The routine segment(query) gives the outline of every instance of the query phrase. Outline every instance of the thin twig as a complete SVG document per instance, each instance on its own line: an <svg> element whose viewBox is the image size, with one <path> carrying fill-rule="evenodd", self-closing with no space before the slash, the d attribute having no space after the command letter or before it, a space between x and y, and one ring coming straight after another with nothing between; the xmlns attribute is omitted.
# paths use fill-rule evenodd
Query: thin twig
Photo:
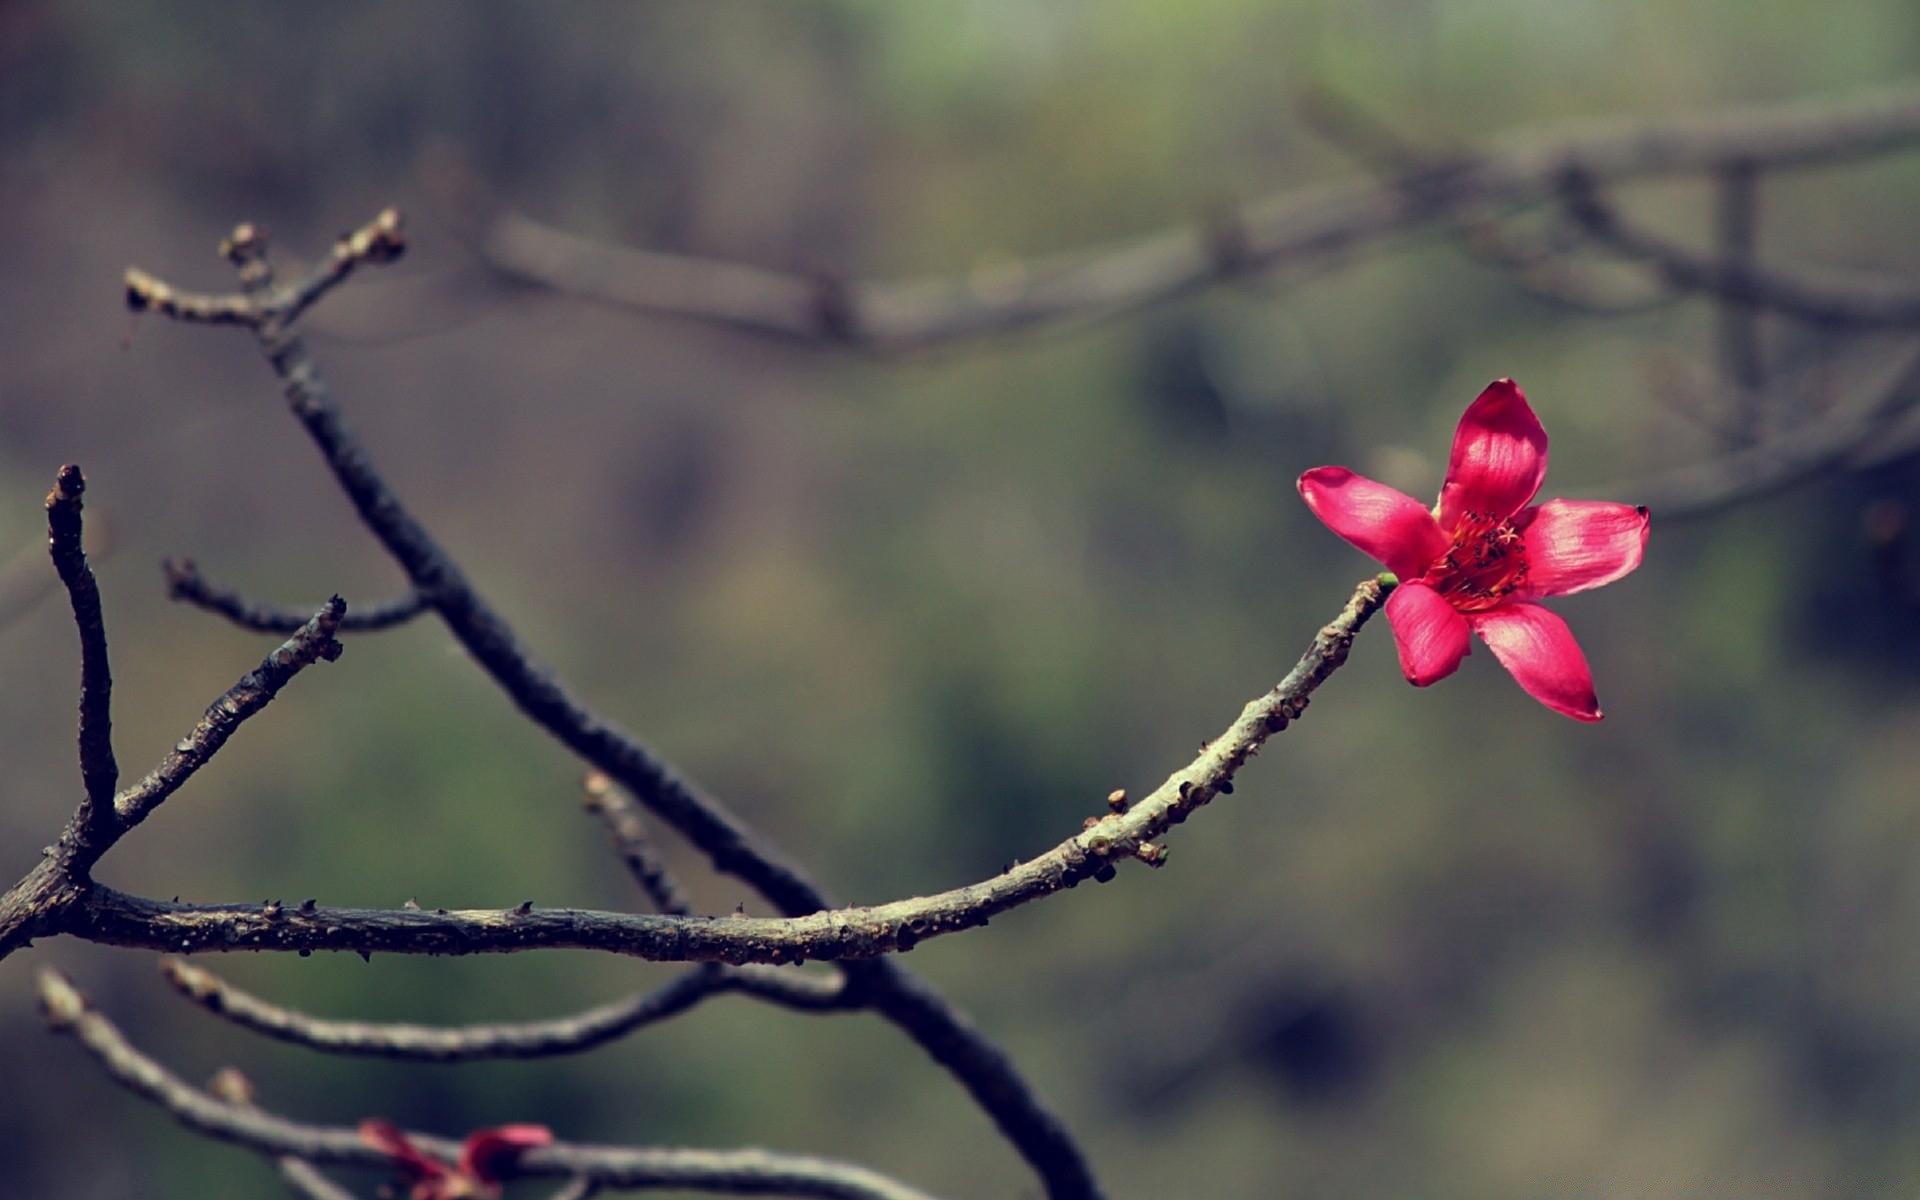
<svg viewBox="0 0 1920 1200"><path fill-rule="evenodd" d="M78 756L86 794L82 820L95 823L96 832L104 833L114 820L114 799L119 771L111 740L111 675L100 593L83 545L82 498L86 483L78 465L62 466L46 501L49 547L54 566L69 595L80 640L81 664L78 734Z"/></svg>
<svg viewBox="0 0 1920 1200"><path fill-rule="evenodd" d="M525 1152L512 1164L516 1175L582 1178L613 1188L679 1189L734 1194L770 1194L838 1200L931 1200L925 1193L864 1167L819 1158L752 1149L715 1151L674 1148L604 1147L558 1144ZM191 1129L269 1157L293 1156L316 1163L386 1166L390 1160L351 1129L306 1125L253 1107L234 1104L193 1087L139 1051L63 977L51 970L40 972L38 987L43 1010L53 1030L71 1035L99 1061L115 1081L153 1103ZM445 1139L410 1133L406 1136L428 1154L451 1163L460 1147Z"/></svg>
<svg viewBox="0 0 1920 1200"><path fill-rule="evenodd" d="M636 882L652 903L656 911L664 914L689 915L693 910L689 899L649 838L639 807L629 796L619 790L608 776L598 770L589 772L583 783L584 806L602 818L614 848Z"/></svg>
<svg viewBox="0 0 1920 1200"><path fill-rule="evenodd" d="M735 990L806 1011L832 1011L847 1008L845 983L839 978L802 974L774 967L731 967L709 962L692 969L660 988L561 1019L448 1027L319 1018L267 1002L205 970L170 955L160 961L167 982L208 1011L256 1033L329 1053L442 1063L502 1058L531 1058L583 1052L679 1014L710 997Z"/></svg>
<svg viewBox="0 0 1920 1200"><path fill-rule="evenodd" d="M132 828L182 785L220 749L240 724L266 706L295 675L318 660L335 661L344 649L334 637L346 609L345 601L335 595L295 633L213 703L193 729L141 780L115 797L114 808L122 826Z"/></svg>
<svg viewBox="0 0 1920 1200"><path fill-rule="evenodd" d="M1154 841L1220 793L1231 793L1235 774L1266 740L1304 712L1312 692L1344 662L1358 630L1383 602L1390 586L1376 578L1362 582L1337 619L1321 630L1293 670L1269 692L1246 705L1238 718L1190 763L1123 813L1112 811L1051 850L984 881L928 896L780 918L672 916L521 907L502 910L364 910L305 905L294 911L278 905L190 905L153 901L97 885L74 915L69 931L98 942L177 951L288 950L448 954L505 953L541 948L592 948L653 960L779 963L866 958L910 949L923 940L983 925L995 915L1095 879L1110 878L1116 865L1138 856L1158 865L1166 854ZM867 1000L885 1011L867 981Z"/></svg>
<svg viewBox="0 0 1920 1200"><path fill-rule="evenodd" d="M193 560L164 560L162 564L169 598L221 615L237 626L251 631L285 635L299 630L311 616L311 610L269 605L250 599L239 592L204 578ZM412 589L403 596L370 605L361 605L342 618L337 633L375 632L402 625L428 609L427 599Z"/></svg>
<svg viewBox="0 0 1920 1200"><path fill-rule="evenodd" d="M840 283L744 265L622 247L558 231L496 204L456 169L429 172L452 209L477 214L472 238L484 260L505 275L601 303L705 321L813 344L842 346L877 354L906 352L1063 321L1103 317L1168 300L1247 273L1315 269L1383 238L1442 221L1520 207L1552 199L1569 170L1607 181L1716 171L1737 160L1773 170L1888 152L1920 138L1920 90L1906 86L1845 103L1804 103L1669 120L1589 122L1507 139L1409 187L1404 180L1319 186L1278 195L1211 220L1093 249L1033 259L1001 273L1007 283L986 289L967 279ZM1231 253L1222 253L1222 228L1232 230Z"/></svg>
<svg viewBox="0 0 1920 1200"><path fill-rule="evenodd" d="M292 321L347 278L363 263L385 264L400 258L405 250L401 213L390 207L363 226L339 238L326 258L293 287L275 288L270 286L236 295L214 295L182 291L137 268L128 268L124 278L126 304L134 313L153 311L178 320L204 324L235 325L258 329L269 323ZM221 243L221 254L239 264L251 253L265 254L265 238L256 227L244 225Z"/></svg>

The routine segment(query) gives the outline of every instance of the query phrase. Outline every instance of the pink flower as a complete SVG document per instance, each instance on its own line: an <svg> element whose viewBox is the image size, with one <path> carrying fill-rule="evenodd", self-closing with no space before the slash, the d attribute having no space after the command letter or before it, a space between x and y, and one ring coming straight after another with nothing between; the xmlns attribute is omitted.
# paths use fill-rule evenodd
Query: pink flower
<svg viewBox="0 0 1920 1200"><path fill-rule="evenodd" d="M545 1126L529 1124L514 1124L478 1130L465 1139L455 1166L451 1169L422 1151L400 1128L385 1119L365 1119L359 1126L360 1140L390 1156L411 1188L408 1200L498 1200L503 1173L525 1149L551 1144L553 1136Z"/></svg>
<svg viewBox="0 0 1920 1200"><path fill-rule="evenodd" d="M1649 531L1648 509L1620 504L1561 500L1532 505L1547 466L1548 437L1516 383L1502 378L1487 387L1460 419L1438 504L1431 510L1394 489L1339 467L1319 467L1300 476L1298 487L1309 508L1333 531L1389 568L1401 581L1385 604L1405 677L1416 686L1427 686L1453 673L1470 650L1469 629L1478 634L1525 691L1556 711L1586 722L1602 718L1586 658L1563 620L1536 602L1537 598L1574 593L1618 580L1640 565Z"/></svg>

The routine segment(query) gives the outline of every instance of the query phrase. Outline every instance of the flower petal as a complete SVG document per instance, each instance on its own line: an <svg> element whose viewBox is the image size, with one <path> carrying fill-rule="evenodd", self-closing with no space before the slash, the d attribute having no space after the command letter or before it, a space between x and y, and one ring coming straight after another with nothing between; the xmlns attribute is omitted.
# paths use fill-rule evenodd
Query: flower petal
<svg viewBox="0 0 1920 1200"><path fill-rule="evenodd" d="M554 1136L547 1127L535 1124L511 1124L476 1131L468 1136L463 1143L458 1166L461 1173L482 1183L500 1182L502 1172L524 1150L551 1144Z"/></svg>
<svg viewBox="0 0 1920 1200"><path fill-rule="evenodd" d="M1308 507L1334 532L1408 581L1423 575L1432 561L1446 552L1450 542L1426 506L1387 485L1362 477L1343 467L1329 466L1312 469L1301 476L1297 486Z"/></svg>
<svg viewBox="0 0 1920 1200"><path fill-rule="evenodd" d="M1614 503L1552 500L1523 515L1520 524L1525 540L1528 570L1523 594L1530 596L1550 596L1574 593L1616 581L1640 566L1651 526L1647 508Z"/></svg>
<svg viewBox="0 0 1920 1200"><path fill-rule="evenodd" d="M1463 513L1479 512L1501 521L1513 516L1533 499L1545 477L1548 454L1548 437L1518 386L1510 378L1492 382L1466 410L1457 428L1449 465L1439 500L1438 524L1451 535Z"/></svg>
<svg viewBox="0 0 1920 1200"><path fill-rule="evenodd" d="M449 1172L444 1165L421 1151L399 1127L390 1121L379 1118L371 1118L362 1121L357 1128L360 1141L387 1155L411 1180L433 1180L445 1177Z"/></svg>
<svg viewBox="0 0 1920 1200"><path fill-rule="evenodd" d="M1425 583L1403 582L1390 594L1384 607L1393 631L1404 676L1416 687L1425 687L1453 673L1471 650L1468 621L1434 589Z"/></svg>
<svg viewBox="0 0 1920 1200"><path fill-rule="evenodd" d="M1518 601L1468 616L1467 620L1524 690L1554 711L1581 721L1598 721L1602 717L1586 658L1563 619L1537 603Z"/></svg>

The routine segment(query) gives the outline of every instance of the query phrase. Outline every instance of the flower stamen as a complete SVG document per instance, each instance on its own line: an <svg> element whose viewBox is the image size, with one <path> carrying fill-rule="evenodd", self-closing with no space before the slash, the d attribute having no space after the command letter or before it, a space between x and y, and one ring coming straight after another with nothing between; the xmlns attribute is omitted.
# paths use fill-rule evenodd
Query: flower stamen
<svg viewBox="0 0 1920 1200"><path fill-rule="evenodd" d="M1500 518L1484 511L1467 511L1460 516L1449 550L1431 565L1423 581L1445 596L1458 611L1467 612L1490 610L1523 585L1529 572L1524 537L1510 518Z"/></svg>

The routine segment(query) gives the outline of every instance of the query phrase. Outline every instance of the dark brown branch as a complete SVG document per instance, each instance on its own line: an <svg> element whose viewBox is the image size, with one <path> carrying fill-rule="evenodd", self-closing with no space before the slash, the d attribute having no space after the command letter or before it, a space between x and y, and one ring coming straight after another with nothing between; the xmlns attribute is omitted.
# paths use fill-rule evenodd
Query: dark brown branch
<svg viewBox="0 0 1920 1200"><path fill-rule="evenodd" d="M494 204L456 171L438 170L433 180L457 209L477 214L473 238L483 259L505 275L607 304L717 323L761 334L879 353L903 352L1078 318L1107 316L1181 296L1244 273L1312 269L1386 237L1442 221L1552 200L1569 170L1607 181L1716 171L1741 160L1772 170L1887 152L1920 138L1920 91L1907 87L1844 103L1803 103L1674 120L1585 123L1506 140L1484 153L1461 158L1410 188L1404 180L1322 186L1282 194L1233 212L1235 254L1220 255L1212 221L1072 254L1035 259L1005 273L1012 286L984 290L962 279L837 284L745 265L620 247L558 231Z"/></svg>
<svg viewBox="0 0 1920 1200"><path fill-rule="evenodd" d="M522 1154L513 1166L516 1175L583 1178L614 1188L673 1188L721 1193L816 1197L825 1200L930 1200L925 1193L863 1167L817 1158L753 1149L718 1151L669 1148L628 1148L557 1144ZM390 1165L386 1155L361 1140L356 1130L308 1125L216 1097L192 1086L137 1050L59 974L43 970L38 981L42 1006L51 1028L74 1037L121 1084L196 1131L272 1158L295 1157L313 1163L349 1164L378 1168ZM410 1133L408 1137L425 1152L451 1164L460 1148L446 1139Z"/></svg>
<svg viewBox="0 0 1920 1200"><path fill-rule="evenodd" d="M252 600L237 591L205 579L192 559L162 561L169 597L222 616L239 627L257 632L285 635L300 629L310 617L311 610L269 605ZM391 600L358 607L343 617L338 626L338 633L376 632L404 624L428 609L427 599L416 590Z"/></svg>
<svg viewBox="0 0 1920 1200"><path fill-rule="evenodd" d="M1110 874L1118 864L1144 854L1159 862L1164 853L1154 841L1220 793L1231 792L1235 774L1266 740L1300 715L1314 690L1345 661L1353 639L1391 589L1379 579L1361 583L1339 617L1323 628L1285 680L1246 706L1233 724L1185 767L1124 812L1112 811L1058 846L987 880L929 896L781 918L696 917L532 908L451 911L342 909L304 905L293 911L278 905L186 905L139 898L97 885L73 915L67 931L94 941L175 951L292 950L447 954L505 953L548 948L593 948L651 960L779 963L866 958L910 949L921 941L986 924L991 916ZM868 1003L886 1013L888 1001L870 977L852 977Z"/></svg>
<svg viewBox="0 0 1920 1200"><path fill-rule="evenodd" d="M318 660L335 661L344 649L334 637L346 609L345 601L335 595L291 637L211 704L202 719L145 777L116 797L114 806L121 825L131 829L194 774L221 748L240 724L266 706L295 675Z"/></svg>
<svg viewBox="0 0 1920 1200"><path fill-rule="evenodd" d="M848 1006L842 979L797 973L773 967L729 967L714 963L702 964L658 989L561 1019L448 1027L325 1019L273 1005L181 959L169 956L160 962L168 983L205 1009L253 1032L324 1052L425 1062L458 1062L500 1058L531 1058L583 1052L679 1014L713 996L736 990L807 1011L843 1010Z"/></svg>
<svg viewBox="0 0 1920 1200"><path fill-rule="evenodd" d="M111 741L111 675L100 593L83 545L82 503L85 481L78 465L63 466L46 501L49 547L55 570L68 592L80 640L81 668L78 733L78 756L86 794L80 820L93 823L96 834L104 835L114 821L114 799L119 772Z"/></svg>
<svg viewBox="0 0 1920 1200"><path fill-rule="evenodd" d="M1907 283L1883 278L1801 269L1790 272L1745 261L1728 261L1692 250L1629 223L1596 190L1593 177L1575 170L1564 177L1562 187L1568 213L1595 241L1621 255L1647 263L1673 287L1708 293L1734 303L1775 312L1830 327L1901 328L1920 325L1920 290Z"/></svg>
<svg viewBox="0 0 1920 1200"><path fill-rule="evenodd" d="M688 915L693 911L690 901L652 843L637 805L616 787L611 779L599 771L588 773L583 785L585 807L600 816L607 827L611 843L632 876L658 912L665 914Z"/></svg>

